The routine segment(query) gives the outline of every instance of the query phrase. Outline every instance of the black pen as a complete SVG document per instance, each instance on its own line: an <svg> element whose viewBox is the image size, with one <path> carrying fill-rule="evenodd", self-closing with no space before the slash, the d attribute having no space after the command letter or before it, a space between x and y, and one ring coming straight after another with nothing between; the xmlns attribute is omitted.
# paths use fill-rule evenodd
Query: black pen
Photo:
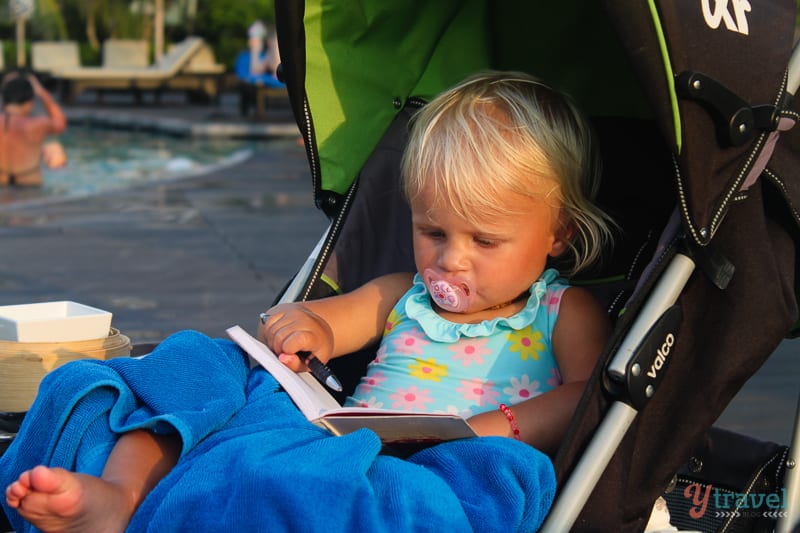
<svg viewBox="0 0 800 533"><path fill-rule="evenodd" d="M328 387L333 390L340 392L343 390L342 386L338 379L326 365L310 352L306 351L299 351L296 355L307 364L311 373L315 378Z"/></svg>
<svg viewBox="0 0 800 533"><path fill-rule="evenodd" d="M296 355L307 364L312 375L319 381L334 391L341 392L343 388L339 380L328 367L309 351L299 351ZM270 316L265 312L261 312L259 317L262 324L266 324Z"/></svg>

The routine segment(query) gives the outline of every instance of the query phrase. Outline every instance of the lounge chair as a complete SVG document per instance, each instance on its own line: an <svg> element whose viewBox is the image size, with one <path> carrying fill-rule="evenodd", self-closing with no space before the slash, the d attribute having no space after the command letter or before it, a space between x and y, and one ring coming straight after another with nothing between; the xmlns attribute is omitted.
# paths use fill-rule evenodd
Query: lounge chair
<svg viewBox="0 0 800 533"><path fill-rule="evenodd" d="M210 46L204 43L190 59L187 65L179 74L167 81L167 89L190 91L190 94L204 95L208 98L216 98L220 91L221 78L226 69L224 65L217 63L213 51Z"/></svg>
<svg viewBox="0 0 800 533"><path fill-rule="evenodd" d="M147 41L136 39L107 39L102 46L102 68L108 69L147 68L150 63L149 45ZM98 88L98 98L102 99L103 95L107 88ZM66 97L70 98L75 99L71 96ZM115 89L120 87L112 87ZM66 83L63 85L70 85Z"/></svg>
<svg viewBox="0 0 800 533"><path fill-rule="evenodd" d="M44 85L50 88L55 77L53 73L56 69L73 68L78 68L81 66L78 43L75 41L37 41L32 43L31 48L31 67L33 71Z"/></svg>
<svg viewBox="0 0 800 533"><path fill-rule="evenodd" d="M78 45L77 41L38 41L31 44L31 67L37 75L46 74L52 74L56 69L73 68L77 68L81 66Z"/></svg>
<svg viewBox="0 0 800 533"><path fill-rule="evenodd" d="M174 45L157 63L144 67L121 67L113 66L61 68L53 71L54 76L69 84L68 100L73 101L80 92L91 89L112 89L133 90L138 96L141 90L154 90L159 91L170 87L170 83L194 81L196 88L206 88L211 96L216 96L220 77L224 73L225 67L209 59L209 54L213 55L201 37L188 37L183 41Z"/></svg>
<svg viewBox="0 0 800 533"><path fill-rule="evenodd" d="M103 42L102 57L102 66L105 68L146 68L150 64L149 53L149 45L147 41L136 39L109 39Z"/></svg>

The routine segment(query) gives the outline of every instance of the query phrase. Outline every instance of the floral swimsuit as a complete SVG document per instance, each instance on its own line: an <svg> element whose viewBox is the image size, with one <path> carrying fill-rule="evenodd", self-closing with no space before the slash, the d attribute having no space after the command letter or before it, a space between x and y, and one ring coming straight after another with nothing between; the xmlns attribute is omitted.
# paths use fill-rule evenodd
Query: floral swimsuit
<svg viewBox="0 0 800 533"><path fill-rule="evenodd" d="M445 320L434 311L426 288L419 275L415 276L413 286L398 302L388 317L380 347L352 397L345 404L422 412L449 412L466 417L497 408L502 403L513 405L552 389L562 383L552 351L551 339L563 292L569 287L554 269L549 269L532 285L526 307L512 317L501 317L475 324L460 324Z"/></svg>

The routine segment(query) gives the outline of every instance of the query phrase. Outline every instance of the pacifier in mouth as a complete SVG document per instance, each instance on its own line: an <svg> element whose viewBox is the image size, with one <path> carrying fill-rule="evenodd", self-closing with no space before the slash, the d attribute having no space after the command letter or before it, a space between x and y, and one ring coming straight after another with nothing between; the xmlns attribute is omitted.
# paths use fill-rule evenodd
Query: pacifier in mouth
<svg viewBox="0 0 800 533"><path fill-rule="evenodd" d="M441 276L431 269L426 269L424 273L424 278L429 292L434 303L446 311L460 313L464 312L469 308L472 292L466 281L459 279L454 279L448 280Z"/></svg>

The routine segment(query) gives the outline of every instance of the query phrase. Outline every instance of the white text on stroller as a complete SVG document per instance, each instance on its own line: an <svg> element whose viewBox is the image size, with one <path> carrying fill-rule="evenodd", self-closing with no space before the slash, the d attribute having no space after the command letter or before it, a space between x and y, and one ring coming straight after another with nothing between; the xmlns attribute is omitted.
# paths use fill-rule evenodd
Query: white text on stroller
<svg viewBox="0 0 800 533"><path fill-rule="evenodd" d="M746 13L751 11L751 6L749 0L714 0L714 7L712 12L710 4L712 0L701 0L703 14L706 24L712 29L717 29L722 21L727 29L745 35L749 35L749 28L746 16ZM732 5L733 11L733 17L729 10L729 1Z"/></svg>
<svg viewBox="0 0 800 533"><path fill-rule="evenodd" d="M672 333L668 333L663 344L657 351L656 357L647 374L648 377L655 379L663 366L670 352L670 350L674 343L674 337Z"/></svg>

